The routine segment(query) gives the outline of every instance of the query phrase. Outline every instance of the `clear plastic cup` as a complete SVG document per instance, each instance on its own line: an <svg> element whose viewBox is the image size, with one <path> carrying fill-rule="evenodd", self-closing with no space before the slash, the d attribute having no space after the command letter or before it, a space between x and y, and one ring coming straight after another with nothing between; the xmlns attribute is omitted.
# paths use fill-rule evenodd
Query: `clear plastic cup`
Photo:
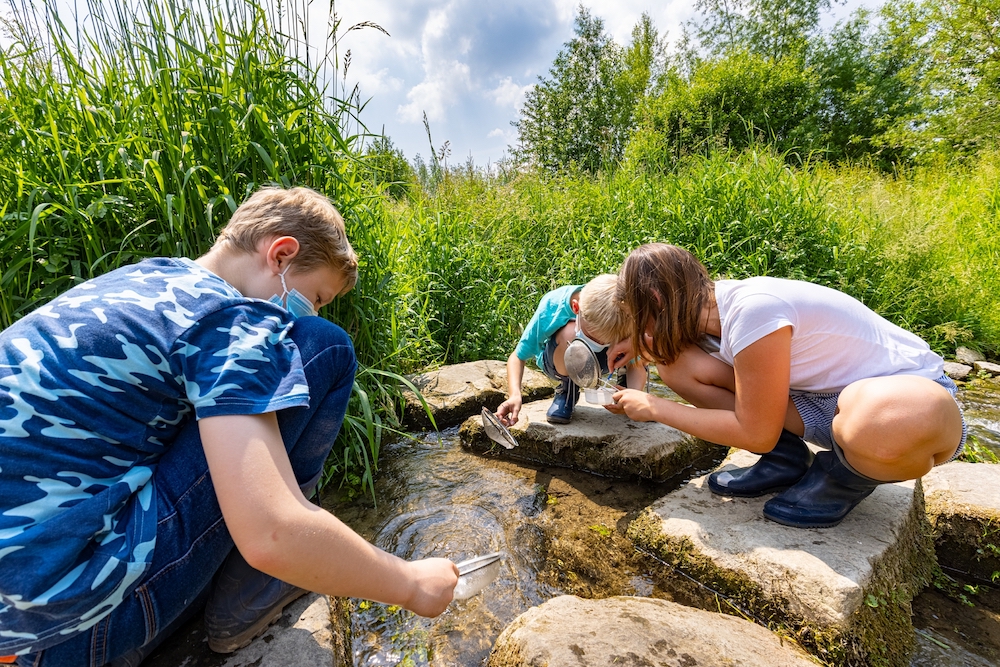
<svg viewBox="0 0 1000 667"><path fill-rule="evenodd" d="M614 403L613 397L618 391L602 387L596 388L586 388L584 391L586 401L591 404L600 405L608 405Z"/></svg>

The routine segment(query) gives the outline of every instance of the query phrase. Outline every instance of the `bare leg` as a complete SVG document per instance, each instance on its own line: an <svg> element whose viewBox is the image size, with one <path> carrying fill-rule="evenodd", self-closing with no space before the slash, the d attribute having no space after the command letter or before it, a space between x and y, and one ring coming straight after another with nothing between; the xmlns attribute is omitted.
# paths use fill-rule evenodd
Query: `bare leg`
<svg viewBox="0 0 1000 667"><path fill-rule="evenodd" d="M697 407L735 411L735 373L732 367L710 355L697 346L691 346L683 351L676 361L670 365L657 365L657 371L664 383L685 400ZM796 407L789 397L785 420L783 428L799 436L804 435L804 425Z"/></svg>
<svg viewBox="0 0 1000 667"><path fill-rule="evenodd" d="M553 337L556 340L557 344L553 357L553 361L556 369L559 374L564 376L567 374L565 365L564 356L566 349L569 344L575 337L575 331L576 321L572 320L562 327Z"/></svg>
<svg viewBox="0 0 1000 667"><path fill-rule="evenodd" d="M954 453L960 441L962 430L961 414L954 400L945 389L933 381L915 376L895 376L860 380L845 388L838 401L838 412L833 421L834 438L850 464L861 474L876 480L905 480L918 478L929 472L932 467L949 459Z"/></svg>

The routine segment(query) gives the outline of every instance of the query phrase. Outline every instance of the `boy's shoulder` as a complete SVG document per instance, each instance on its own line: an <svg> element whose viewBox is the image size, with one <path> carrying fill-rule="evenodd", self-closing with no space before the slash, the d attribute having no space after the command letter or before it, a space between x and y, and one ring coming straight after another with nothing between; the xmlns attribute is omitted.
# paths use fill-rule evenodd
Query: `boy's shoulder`
<svg viewBox="0 0 1000 667"><path fill-rule="evenodd" d="M560 304L568 304L571 298L583 288L582 284L579 285L571 284L562 286L548 292L542 297L541 301L546 302Z"/></svg>

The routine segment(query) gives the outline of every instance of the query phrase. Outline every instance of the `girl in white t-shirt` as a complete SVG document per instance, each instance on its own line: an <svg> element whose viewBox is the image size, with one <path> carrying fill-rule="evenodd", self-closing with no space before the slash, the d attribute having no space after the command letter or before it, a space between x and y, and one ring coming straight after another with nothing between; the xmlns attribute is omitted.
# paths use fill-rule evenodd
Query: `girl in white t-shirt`
<svg viewBox="0 0 1000 667"><path fill-rule="evenodd" d="M617 409L637 421L659 421L706 440L763 454L751 468L713 473L708 480L711 491L721 495L751 497L782 491L763 506L766 518L799 528L835 526L880 483L917 478L959 454L965 442L965 423L954 395L956 387L943 373L943 361L920 338L888 322L855 299L832 289L806 282L764 277L713 282L700 262L688 251L666 244L647 244L632 251L619 272L621 294L642 358L655 361L662 380L695 408L636 391L625 389L616 395ZM826 449L813 457L802 437Z"/></svg>

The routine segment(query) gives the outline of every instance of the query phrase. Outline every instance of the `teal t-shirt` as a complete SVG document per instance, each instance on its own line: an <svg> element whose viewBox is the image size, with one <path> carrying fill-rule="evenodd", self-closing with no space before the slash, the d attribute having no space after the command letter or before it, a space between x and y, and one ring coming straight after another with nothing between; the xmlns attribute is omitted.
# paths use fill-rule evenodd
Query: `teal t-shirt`
<svg viewBox="0 0 1000 667"><path fill-rule="evenodd" d="M546 293L542 298L531 319L526 326L514 351L518 358L525 361L535 356L538 368L544 368L541 357L548 340L565 325L570 321L575 320L577 316L573 311L570 302L574 293L581 289L583 285L567 285Z"/></svg>

